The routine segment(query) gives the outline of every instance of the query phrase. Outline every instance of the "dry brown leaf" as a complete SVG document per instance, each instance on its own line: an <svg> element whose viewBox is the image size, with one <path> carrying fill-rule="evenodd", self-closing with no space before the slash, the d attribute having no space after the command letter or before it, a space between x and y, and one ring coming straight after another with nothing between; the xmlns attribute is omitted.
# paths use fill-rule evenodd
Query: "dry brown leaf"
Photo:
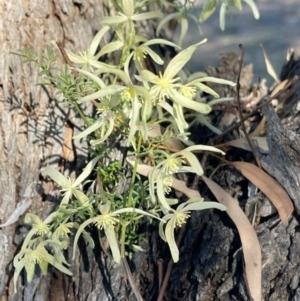
<svg viewBox="0 0 300 301"><path fill-rule="evenodd" d="M286 86L289 81L289 79L287 79L281 82L277 85L275 87L272 91L270 95L272 97L277 94L280 90L285 89Z"/></svg>
<svg viewBox="0 0 300 301"><path fill-rule="evenodd" d="M240 207L238 201L230 196L228 193L217 184L205 176L201 176L206 184L219 202L227 207L227 213L232 220L235 224L238 230L240 237L244 256L245 266L245 272L247 285L249 293L254 301L261 301L261 268L262 270L261 261L261 250L257 236L251 224L246 216Z"/></svg>
<svg viewBox="0 0 300 301"><path fill-rule="evenodd" d="M173 177L173 180L172 187L178 191L182 192L183 193L189 198L201 197L200 193L196 190L191 189L187 187L185 182L177 179ZM148 165L142 164L138 164L137 168L137 172L142 175L144 176L148 176L149 172L155 167L152 167ZM128 158L127 157L127 162L132 166L134 166L134 161L133 161Z"/></svg>
<svg viewBox="0 0 300 301"><path fill-rule="evenodd" d="M265 172L256 166L250 163L244 162L230 162L233 166L237 168L243 175L263 192L270 200L278 211L280 217L282 222L286 225L291 214L294 208L293 204L290 198L287 193L280 184Z"/></svg>
<svg viewBox="0 0 300 301"><path fill-rule="evenodd" d="M267 145L266 137L252 137L250 138L253 143L254 144L258 146L261 153L266 154L270 153L269 152L268 143ZM248 151L252 151L246 139L244 138L239 138L241 139L236 139L225 143L225 145L228 145L243 149Z"/></svg>
<svg viewBox="0 0 300 301"><path fill-rule="evenodd" d="M260 46L262 49L265 62L267 71L270 76L275 80L275 82L279 83L280 82L274 69L271 63L263 46L261 44Z"/></svg>
<svg viewBox="0 0 300 301"><path fill-rule="evenodd" d="M259 135L263 132L266 122L266 118L264 115L263 117L259 124L253 132L249 134L249 137L254 137L261 136Z"/></svg>

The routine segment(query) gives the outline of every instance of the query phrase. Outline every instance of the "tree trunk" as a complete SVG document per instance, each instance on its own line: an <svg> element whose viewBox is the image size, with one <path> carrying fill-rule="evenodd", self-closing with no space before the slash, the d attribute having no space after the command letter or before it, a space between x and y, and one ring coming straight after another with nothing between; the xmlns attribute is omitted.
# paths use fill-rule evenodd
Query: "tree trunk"
<svg viewBox="0 0 300 301"><path fill-rule="evenodd" d="M106 8L105 1L88 0L16 1L0 1L1 16L0 23L2 54L0 61L0 223L4 224L20 204L30 204L29 210L44 219L53 209L58 200L57 188L43 178L43 167L48 164L59 166L68 174L74 174L84 166L86 158L85 145L73 141L69 138L83 127L82 122L67 104L56 104L54 89L36 86L39 81L37 68L29 64L23 64L21 57L14 55L10 51L18 51L26 47L32 47L39 55L52 40L63 42L65 47L75 51L84 50L100 27L99 22ZM224 212L199 212L193 214L187 226L184 242L180 250L180 261L173 268L166 295L171 300L187 300L212 301L249 300L243 275L243 261L239 238L235 227ZM48 301L71 300L135 300L124 276L123 266L116 264L100 250L99 244L93 251L81 241L76 261L72 262L71 257L67 258L72 265L73 277L69 277L51 268L47 276L37 275L31 283L26 283L24 275L18 280L18 294L13 294L12 278L13 274L12 260L28 231L21 217L15 224L0 228L0 300ZM291 219L287 228L277 222L277 216L271 215L264 216L257 229L263 255L263 294L267 301L299 300L300 259L298 254L299 238L298 223L296 214ZM130 261L130 267L145 301L156 300L159 292L157 260L162 259L167 263L169 258L168 249L157 235L157 229L148 227L148 241L143 249L147 251L134 254ZM227 167L220 168L218 175L220 179L225 178L231 187L238 187L242 194L241 206L246 207L258 200L270 207L269 201L261 194L247 196L246 191L254 188L239 173ZM202 143L207 143L202 136L198 139ZM212 197L209 193L204 193L208 199ZM200 186L200 192L205 191L205 187ZM93 110L87 106L85 112ZM167 264L161 265L167 269Z"/></svg>

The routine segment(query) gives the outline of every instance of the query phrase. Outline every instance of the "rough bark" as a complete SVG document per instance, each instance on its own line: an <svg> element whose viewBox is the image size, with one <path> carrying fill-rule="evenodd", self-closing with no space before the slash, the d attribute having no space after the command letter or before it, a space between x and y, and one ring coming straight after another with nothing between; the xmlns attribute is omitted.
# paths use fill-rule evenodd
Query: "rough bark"
<svg viewBox="0 0 300 301"><path fill-rule="evenodd" d="M51 40L61 41L71 50L84 50L100 26L99 21L105 10L104 1L88 0L5 1L0 0L0 9L2 17L0 21L0 41L2 48L0 63L0 220L4 223L18 205L28 200L32 201L29 211L44 217L52 210L58 200L57 188L43 180L43 166L49 163L55 165L61 164L66 173L75 173L83 167L86 156L85 145L72 143L64 147L65 137L80 130L81 121L66 104L56 105L54 90L34 85L38 82L38 70L35 66L22 64L21 58L9 52L18 51L26 46L34 48L40 54ZM181 250L180 262L174 266L166 295L172 300L189 300L210 301L249 300L243 275L243 262L239 239L236 229L225 213L213 212L201 212L192 214ZM12 260L28 230L21 219L11 226L0 228L0 300L42 301L47 300L135 300L124 278L123 267L117 265L101 251L99 245L92 251L82 240L76 260L72 263L73 277L68 277L52 269L47 276L35 277L31 283L26 283L23 276L19 281L17 294L13 295L12 278ZM279 223L277 216L269 202L261 193L255 195L253 186L237 172L227 167L222 167L215 176L222 186L233 188L231 192L239 194L242 207L246 209L261 202L264 208L269 208L266 213L260 212L261 221L256 229L261 243L263 256L263 294L266 301L299 300L300 261L297 248L300 242L299 227L296 212L286 227ZM166 262L169 258L168 248L158 239L156 228L146 227L149 235L148 243L143 247L148 251L134 254L130 261L130 266L145 300L156 300L159 290L157 260L161 258ZM200 190L208 199L213 197L200 185ZM67 156L67 160L62 163L61 158ZM246 79L244 87L250 86ZM204 144L202 133L199 139ZM86 112L92 109L87 107Z"/></svg>
<svg viewBox="0 0 300 301"><path fill-rule="evenodd" d="M29 211L35 213L44 218L52 209L58 195L50 184L45 183L40 172L45 164L62 164L67 173L71 173L81 168L85 159L84 145L69 145L67 162L61 162L64 138L71 132L77 132L82 123L78 117L74 115L67 104L54 105L55 92L50 88L41 87L36 85L40 80L38 76L39 69L30 64L23 64L21 58L11 53L30 47L40 54L44 52L46 46L53 40L61 42L69 49L78 51L85 49L100 26L99 21L104 11L104 1L83 1L60 0L54 1L2 1L0 3L1 18L0 23L0 40L1 44L0 71L0 218L3 224L19 204L27 200L32 201ZM23 294L20 283L18 294L13 296L12 277L12 260L27 230L22 226L22 219L17 223L0 229L0 292L1 300L64 300L69 293L67 278L54 272L47 277L37 278L30 284L26 284Z"/></svg>

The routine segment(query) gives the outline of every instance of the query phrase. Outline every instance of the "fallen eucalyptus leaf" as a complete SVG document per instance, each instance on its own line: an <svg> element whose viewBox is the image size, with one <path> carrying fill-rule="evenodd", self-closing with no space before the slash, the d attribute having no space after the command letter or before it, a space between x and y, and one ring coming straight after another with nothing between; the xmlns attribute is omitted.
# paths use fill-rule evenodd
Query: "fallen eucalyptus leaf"
<svg viewBox="0 0 300 301"><path fill-rule="evenodd" d="M233 166L239 170L243 175L263 192L270 200L276 208L283 224L287 225L289 217L294 209L293 204L289 196L282 186L270 176L265 172L256 166L250 163L244 162L230 162Z"/></svg>
<svg viewBox="0 0 300 301"><path fill-rule="evenodd" d="M264 154L268 154L269 152L268 143L267 145L266 137L251 137L252 142L259 147L260 152ZM225 145L229 145L232 146L249 151L252 151L246 139L244 138L239 138L241 139L236 139L225 143Z"/></svg>
<svg viewBox="0 0 300 301"><path fill-rule="evenodd" d="M247 287L251 296L253 301L262 301L261 286L262 265L261 260L261 250L257 236L251 224L245 214L240 207L238 201L230 196L226 191L213 181L203 175L202 178L216 198L220 203L226 206L227 210L226 212L235 224L238 230L241 240L245 264L245 272Z"/></svg>
<svg viewBox="0 0 300 301"><path fill-rule="evenodd" d="M273 78L276 83L279 83L280 82L274 69L272 65L264 48L263 45L260 45L260 46L262 49L265 62L267 71L269 75Z"/></svg>

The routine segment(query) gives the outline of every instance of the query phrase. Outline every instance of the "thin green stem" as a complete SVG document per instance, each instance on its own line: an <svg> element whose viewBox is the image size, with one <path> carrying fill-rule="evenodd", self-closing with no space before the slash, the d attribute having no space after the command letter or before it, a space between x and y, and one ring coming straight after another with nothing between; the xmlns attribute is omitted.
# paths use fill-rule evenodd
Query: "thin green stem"
<svg viewBox="0 0 300 301"><path fill-rule="evenodd" d="M125 243L126 233L126 229L129 224L129 222L125 222L127 223L122 223L121 236L121 257L125 257Z"/></svg>
<svg viewBox="0 0 300 301"><path fill-rule="evenodd" d="M138 160L139 160L137 155L135 158L135 162L132 175L130 186L130 189L128 199L128 206L135 206L135 204L133 204L132 197L135 180L137 172ZM142 141L142 136L140 133L139 135L137 149L136 153L139 154L140 152Z"/></svg>
<svg viewBox="0 0 300 301"><path fill-rule="evenodd" d="M74 105L74 106L77 112L83 120L87 126L91 126L92 125L91 123L86 117L78 104L75 101L71 103Z"/></svg>

